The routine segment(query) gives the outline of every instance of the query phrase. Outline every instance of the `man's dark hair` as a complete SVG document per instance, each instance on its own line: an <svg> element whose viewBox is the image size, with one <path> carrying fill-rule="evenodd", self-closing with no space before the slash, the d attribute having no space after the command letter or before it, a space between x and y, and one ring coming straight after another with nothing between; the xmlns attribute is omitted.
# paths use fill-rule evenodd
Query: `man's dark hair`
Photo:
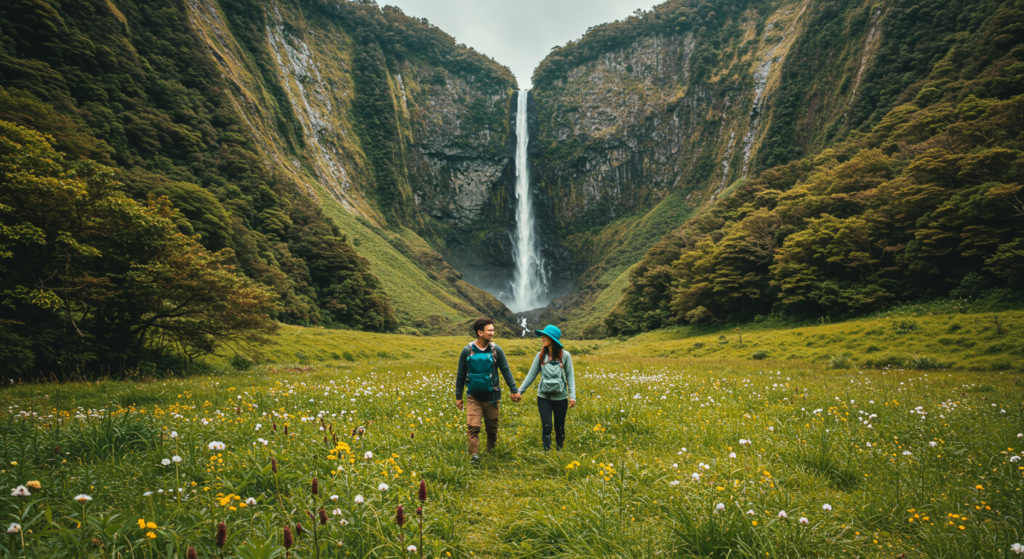
<svg viewBox="0 0 1024 559"><path fill-rule="evenodd" d="M494 321L491 319L482 317L475 320L472 325L473 331L473 336L479 336L478 332L484 329L488 325L494 324Z"/></svg>

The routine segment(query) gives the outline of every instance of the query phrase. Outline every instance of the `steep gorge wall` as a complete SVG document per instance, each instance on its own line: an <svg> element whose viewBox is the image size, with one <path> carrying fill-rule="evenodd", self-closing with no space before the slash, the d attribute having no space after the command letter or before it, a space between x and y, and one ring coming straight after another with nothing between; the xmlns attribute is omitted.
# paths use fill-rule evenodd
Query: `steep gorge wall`
<svg viewBox="0 0 1024 559"><path fill-rule="evenodd" d="M503 316L506 311L494 298L463 281L441 256L469 255L461 260L499 266L508 253L494 250L494 236L510 227L511 166L508 115L514 80L506 69L471 52L450 48L469 63L453 64L450 56L414 56L415 47L399 37L390 44L379 36L401 26L407 35L430 32L429 40L451 42L451 38L393 9L325 2L278 2L238 7L226 18L220 5L210 0L189 0L190 16L197 30L203 34L223 71L232 79L240 106L269 158L302 178L312 196L325 192L349 214L342 223L356 221L384 239L422 273L409 278L409 266L384 266L396 257L365 251L394 297L405 293L420 306L423 294L441 304L406 312L407 318L432 323L459 318L448 309L464 316L483 314ZM301 130L301 149L290 151L271 121L272 89L280 90L278 112L293 115ZM232 28L237 34L242 8L263 10L263 29L254 28L248 50L232 43ZM252 91L261 90L264 103L248 102ZM259 54L273 63L262 66L250 62ZM359 238L365 231L349 231Z"/></svg>
<svg viewBox="0 0 1024 559"><path fill-rule="evenodd" d="M764 168L820 151L859 126L868 126L896 101L896 95L881 96L872 80L879 79L876 51L887 46L885 29L888 2L793 0L762 2L723 0L716 2L671 1L627 19L591 30L584 38L552 52L534 75L540 138L536 163L539 190L549 201L549 235L560 235L582 271L574 294L553 304L544 318L561 321L586 336L603 335L603 320L628 284L628 271L658 239Z"/></svg>
<svg viewBox="0 0 1024 559"><path fill-rule="evenodd" d="M131 195L169 194L210 248L235 248L244 272L277 289L285 305L282 319L311 324L358 303L338 293L370 293L391 299L400 328L425 333L461 330L459 324L482 314L512 319L497 299L465 282L441 255L456 252L499 264L509 258L492 248L496 231L510 228L511 171L509 109L516 81L505 67L461 45L430 24L369 1L256 0L109 0L59 1L17 0L0 8L0 95L6 104L25 95L38 97L19 106L0 106L0 116L30 125L43 122L32 114L54 110L94 146L74 154L117 165ZM341 281L346 265L365 272L365 262L331 259L333 249L351 242L384 288ZM74 134L61 132L60 146Z"/></svg>

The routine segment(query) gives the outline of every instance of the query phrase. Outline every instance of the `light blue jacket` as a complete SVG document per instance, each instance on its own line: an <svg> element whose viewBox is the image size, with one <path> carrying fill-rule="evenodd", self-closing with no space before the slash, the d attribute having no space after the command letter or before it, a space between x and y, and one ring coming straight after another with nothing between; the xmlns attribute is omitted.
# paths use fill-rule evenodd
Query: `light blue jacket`
<svg viewBox="0 0 1024 559"><path fill-rule="evenodd" d="M574 374L571 356L568 351L562 350L562 363L567 378L568 394L563 389L560 393L544 394L538 393L538 396L551 400L555 400L576 399ZM524 394L527 389L539 374L541 366L540 359L540 352L535 357L531 367L525 379L519 388L519 393Z"/></svg>

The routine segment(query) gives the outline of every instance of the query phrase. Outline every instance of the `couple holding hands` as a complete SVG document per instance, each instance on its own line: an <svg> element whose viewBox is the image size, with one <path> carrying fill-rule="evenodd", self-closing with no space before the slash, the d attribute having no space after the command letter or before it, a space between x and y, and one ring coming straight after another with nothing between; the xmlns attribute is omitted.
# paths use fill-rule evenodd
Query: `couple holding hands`
<svg viewBox="0 0 1024 559"><path fill-rule="evenodd" d="M495 330L493 320L479 317L472 326L476 339L465 347L460 354L456 383L456 405L461 412L465 408L469 452L474 462L479 461L479 435L483 421L487 437L486 450L491 451L496 446L499 423L499 403L501 399L499 372L510 389L512 401L519 402L526 389L539 377L537 403L542 425L542 439L545 450L550 450L552 427L555 433L557 449L561 449L565 436L565 421L567 410L575 405L575 383L571 356L562 346L559 329L551 324L534 332L542 340L542 346L521 386L517 388L504 353L493 341ZM463 399L464 389L467 393L465 403Z"/></svg>

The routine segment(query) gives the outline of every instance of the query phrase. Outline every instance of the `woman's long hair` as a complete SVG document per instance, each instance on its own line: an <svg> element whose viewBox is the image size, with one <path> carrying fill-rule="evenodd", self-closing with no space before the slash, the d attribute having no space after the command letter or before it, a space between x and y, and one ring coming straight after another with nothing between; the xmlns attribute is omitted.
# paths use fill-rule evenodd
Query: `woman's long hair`
<svg viewBox="0 0 1024 559"><path fill-rule="evenodd" d="M540 361L542 365L545 361L545 355L549 350L549 348L553 348L548 357L548 360L558 361L560 363L562 359L562 347L560 346L552 339L552 340L548 347L542 348L540 354Z"/></svg>

